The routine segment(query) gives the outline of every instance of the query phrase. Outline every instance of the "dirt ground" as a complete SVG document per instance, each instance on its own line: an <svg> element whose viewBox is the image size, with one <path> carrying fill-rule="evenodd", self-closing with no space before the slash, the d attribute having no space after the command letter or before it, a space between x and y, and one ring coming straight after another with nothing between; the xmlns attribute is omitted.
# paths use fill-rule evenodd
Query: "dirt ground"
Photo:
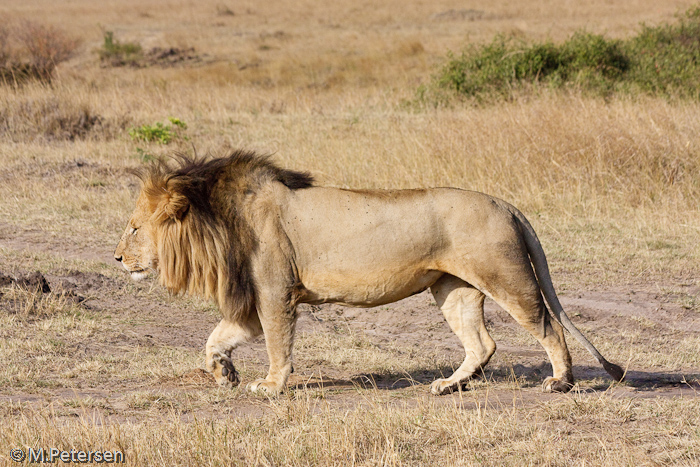
<svg viewBox="0 0 700 467"><path fill-rule="evenodd" d="M10 232L0 227L0 248L19 255L42 251L69 260L95 260L115 263L106 273L67 270L59 275L32 271L0 267L0 287L36 287L42 276L47 280L43 292L72 300L85 316L96 317L106 325L96 339L66 340L63 350L75 364L97 358L109 359L124 355L128 360L164 348L194 356L194 364L144 377L94 378L90 371L79 371L66 380L65 369L55 370L48 364L42 371L42 386L24 389L20 383L0 387L0 401L18 403L41 410L60 408L59 415L72 416L95 410L105 422L151 416L153 410L171 411L173 403L158 405L159 400L189 398L181 417L260 415L266 411L269 401L238 388L224 395L204 369L204 343L218 320L214 308L182 298L172 298L153 283L133 284L112 259L111 245L88 248L45 240L38 232ZM390 305L365 310L332 305L302 306L298 325L295 364L289 391L322 391L324 400L336 407L351 407L363 401L362 388L372 389L392 400L431 398L428 383L458 365L463 357L459 342L447 325L428 291ZM627 378L623 384L613 384L603 370L569 335L568 342L572 349L575 376L580 382L574 391L593 395L606 392L615 397L635 398L676 397L698 399L700 387L700 369L686 366L645 366L642 354L682 346L700 337L700 315L677 298L697 296L699 287L692 282L668 288L650 284L595 290L564 291L559 298L572 319L606 356L627 368ZM499 307L487 300L486 323L499 347L483 378L461 393L439 398L440 402L470 407L484 403L494 407L535 405L567 395L541 393L539 385L551 370L545 352ZM324 342L336 353L344 346L413 359L430 354L437 364L421 362L407 370L360 371L351 363L326 356L317 343ZM262 338L240 348L235 355L245 383L265 372L267 358ZM17 304L6 296L0 296L0 310L10 315L16 312ZM41 318L26 320L26 327L40 326ZM9 338L12 331L0 331L0 337Z"/></svg>

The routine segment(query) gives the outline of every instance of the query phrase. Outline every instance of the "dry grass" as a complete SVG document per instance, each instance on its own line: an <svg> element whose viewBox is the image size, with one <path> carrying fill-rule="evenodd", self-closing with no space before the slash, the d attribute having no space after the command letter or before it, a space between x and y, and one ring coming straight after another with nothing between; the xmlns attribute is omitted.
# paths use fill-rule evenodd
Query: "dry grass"
<svg viewBox="0 0 700 467"><path fill-rule="evenodd" d="M5 408L17 421L0 435L0 444L8 446L55 446L65 449L99 446L103 449L121 450L130 464L147 465L419 465L452 463L458 465L621 465L695 465L699 455L697 441L700 412L697 403L687 401L641 400L615 400L604 395L596 398L573 395L542 407L517 408L508 404L489 403L488 399L464 401L464 406L439 406L429 401L382 403L380 394L368 392L364 402L350 410L339 410L329 401L300 396L265 403L264 416L258 419L183 420L183 411L172 409L163 417L136 424L104 425L104 420L91 414L94 404L86 401L78 420L57 424L56 412L37 413L18 404Z"/></svg>
<svg viewBox="0 0 700 467"><path fill-rule="evenodd" d="M559 40L579 28L620 38L633 32L639 23L668 21L692 2L524 2L411 2L392 0L373 6L319 2L195 2L129 1L106 4L90 0L64 2L4 2L0 12L18 24L29 17L38 24L59 26L82 43L74 58L57 66L51 85L29 82L20 87L0 87L0 273L40 270L58 280L78 271L108 285L77 291L88 300L79 306L57 290L45 295L13 286L0 288L0 422L0 463L9 464L8 449L19 446L123 450L132 465L504 465L697 465L700 454L700 406L697 395L646 399L648 387L616 386L609 390L599 375L585 374L576 394L549 397L538 394L539 374L514 371L522 357L498 352L485 379L471 383L468 391L450 398L426 398L426 383L458 364L459 354L415 341L378 342L359 325L333 321L330 333L301 332L296 343L299 384L279 400L265 400L240 390L222 391L192 370L202 366L204 339L218 318L210 306L192 299L173 299L156 287L132 284L112 265L111 251L132 208L137 182L124 169L141 164L142 153L161 155L176 149L219 152L241 147L272 153L281 164L313 172L323 185L392 188L448 185L488 192L512 202L526 213L542 238L558 289L568 292L605 287L639 287L665 298L664 304L680 307L691 325L697 320L700 211L700 103L643 98L604 100L556 92L488 106L423 110L406 105L420 83L426 83L448 49L457 50L467 41L487 41L496 33ZM611 359L660 374L679 370L696 381L700 343L697 332L662 332L659 319L621 317L624 327L606 330L593 340ZM98 52L106 29L119 40L154 47L194 48L202 61L173 67L101 68ZM166 121L170 116L186 122L186 139L165 145L131 141L129 128ZM262 342L241 357L240 373L247 382L263 374ZM494 322L494 337L533 352L539 351L529 335ZM576 344L571 346L575 362L591 361ZM527 363L536 369L545 357L535 356ZM428 335L435 330L428 325L416 331ZM317 376L302 369L321 368Z"/></svg>

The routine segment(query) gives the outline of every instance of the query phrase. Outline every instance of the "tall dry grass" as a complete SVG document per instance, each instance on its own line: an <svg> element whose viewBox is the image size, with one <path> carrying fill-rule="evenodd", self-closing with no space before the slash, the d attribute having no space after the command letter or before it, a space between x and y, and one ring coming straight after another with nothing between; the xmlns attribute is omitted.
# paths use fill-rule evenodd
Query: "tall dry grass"
<svg viewBox="0 0 700 467"><path fill-rule="evenodd" d="M43 415L15 404L3 410L17 421L0 434L0 445L24 447L55 446L61 449L98 449L122 451L128 464L146 465L252 465L275 466L381 465L385 466L451 464L463 466L578 465L646 466L659 465L693 466L700 457L697 441L699 406L692 401L622 400L607 397L585 398L574 396L539 407L519 409L512 405L485 400L464 400L465 406L441 406L429 401L377 403L378 394L365 394L365 401L348 410L332 409L332 402L302 396L262 403L265 415L258 419L219 417L187 420L186 414L173 411L165 417L146 422L113 424L93 415L90 407L85 407L84 414L74 421L58 422L51 411Z"/></svg>

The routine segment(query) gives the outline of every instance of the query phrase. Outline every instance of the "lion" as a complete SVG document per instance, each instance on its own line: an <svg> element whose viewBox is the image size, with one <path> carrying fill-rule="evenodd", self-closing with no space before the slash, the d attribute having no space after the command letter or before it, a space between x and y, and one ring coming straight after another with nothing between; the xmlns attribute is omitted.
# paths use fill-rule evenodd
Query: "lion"
<svg viewBox="0 0 700 467"><path fill-rule="evenodd" d="M462 343L467 357L450 377L434 380L429 390L437 396L455 391L484 368L497 348L484 323L484 297L493 299L540 342L549 356L553 374L543 381L543 391L569 392L573 385L572 362L564 336L564 327L584 345L616 381L623 380L623 369L607 361L569 320L555 293L544 252L533 228L522 213L506 202L482 193L453 188L394 190L354 190L316 186L310 173L281 169L267 158L248 151L237 151L223 158L176 156L170 161L158 161L138 172L143 185L135 209L116 248L115 257L136 281L153 272L170 292L195 294L214 300L223 317L206 342L206 368L222 386L235 387L241 382L232 360L232 351L251 338L264 334L269 360L268 375L249 384L248 389L276 395L284 390L292 370L292 355L298 304L336 303L356 307L375 307L430 289L447 322Z"/></svg>

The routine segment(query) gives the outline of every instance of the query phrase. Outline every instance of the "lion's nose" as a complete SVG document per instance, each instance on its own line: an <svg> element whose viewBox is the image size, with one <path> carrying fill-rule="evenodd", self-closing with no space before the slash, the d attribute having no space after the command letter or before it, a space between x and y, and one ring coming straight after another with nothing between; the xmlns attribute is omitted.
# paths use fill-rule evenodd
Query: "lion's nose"
<svg viewBox="0 0 700 467"><path fill-rule="evenodd" d="M121 262L123 258L121 257L123 256L119 256L115 255L115 260L119 262Z"/></svg>

